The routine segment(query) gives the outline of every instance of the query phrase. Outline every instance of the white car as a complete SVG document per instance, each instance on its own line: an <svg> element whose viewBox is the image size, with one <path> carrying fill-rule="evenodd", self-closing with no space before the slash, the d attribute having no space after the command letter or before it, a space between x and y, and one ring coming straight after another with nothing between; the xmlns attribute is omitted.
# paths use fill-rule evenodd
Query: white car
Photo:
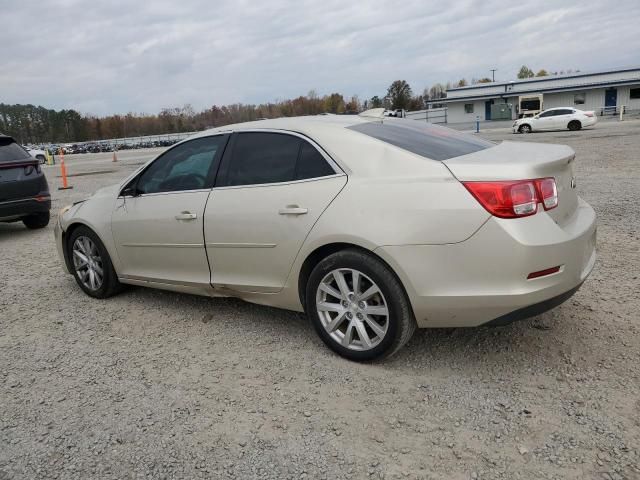
<svg viewBox="0 0 640 480"><path fill-rule="evenodd" d="M548 109L532 117L519 119L514 122L512 128L514 133L529 133L537 131L556 130L561 130L568 129L574 131L580 130L581 128L595 125L597 121L597 117L593 111L584 111L572 108L556 108Z"/></svg>
<svg viewBox="0 0 640 480"><path fill-rule="evenodd" d="M36 149L29 147L24 147L32 157L38 160L43 165L46 161L46 157L47 159L46 153L44 150Z"/></svg>
<svg viewBox="0 0 640 480"><path fill-rule="evenodd" d="M465 327L502 324L538 314L567 300L580 286L595 266L595 211L577 195L572 168L575 152L567 146L513 142L493 143L433 124L385 117L379 116L323 116L273 119L226 126L201 133L173 146L118 184L98 190L92 197L62 209L54 230L57 247L65 267L86 294L101 299L115 294L124 283L210 296L235 296L251 302L307 313L318 334L331 349L353 360L366 360L396 352L411 336L416 327Z"/></svg>

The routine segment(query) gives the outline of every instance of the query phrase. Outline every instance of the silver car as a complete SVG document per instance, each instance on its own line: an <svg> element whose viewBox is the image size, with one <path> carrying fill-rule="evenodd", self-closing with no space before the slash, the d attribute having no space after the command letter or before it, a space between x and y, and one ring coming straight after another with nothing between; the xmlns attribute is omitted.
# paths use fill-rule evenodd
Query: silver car
<svg viewBox="0 0 640 480"><path fill-rule="evenodd" d="M253 302L306 313L322 340L337 353L353 360L367 360L397 352L417 328L500 325L544 312L571 297L595 266L595 211L576 194L573 171L574 152L567 146L512 142L493 143L449 129L410 120L382 117L377 115L286 118L233 125L206 131L175 145L122 181L62 210L55 229L56 243L65 267L85 293L96 298L110 297L128 284L213 296L234 296Z"/></svg>

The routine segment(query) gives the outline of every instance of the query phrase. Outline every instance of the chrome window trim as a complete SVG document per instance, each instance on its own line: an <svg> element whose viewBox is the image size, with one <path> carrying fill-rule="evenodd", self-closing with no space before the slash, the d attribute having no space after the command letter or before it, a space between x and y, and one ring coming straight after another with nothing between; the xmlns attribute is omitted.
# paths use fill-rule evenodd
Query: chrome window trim
<svg viewBox="0 0 640 480"><path fill-rule="evenodd" d="M123 198L132 199L156 196L174 194L172 195L190 193L210 192L212 190L209 188L205 188L203 189L181 190L175 191L161 192L157 192L141 194L136 196L126 196L120 195L116 198L121 199L125 199Z"/></svg>
<svg viewBox="0 0 640 480"><path fill-rule="evenodd" d="M265 187L280 186L316 181L320 181L328 179L338 178L348 176L344 173L335 173L337 174L325 176L309 178L307 179L295 180L284 182L278 182L255 184L240 185L226 186L214 187L213 190L216 191L230 189L253 188Z"/></svg>

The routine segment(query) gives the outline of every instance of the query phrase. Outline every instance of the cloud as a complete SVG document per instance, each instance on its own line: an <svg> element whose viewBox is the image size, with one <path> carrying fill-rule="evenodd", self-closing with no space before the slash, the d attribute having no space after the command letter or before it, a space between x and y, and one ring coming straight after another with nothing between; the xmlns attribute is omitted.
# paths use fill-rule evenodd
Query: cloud
<svg viewBox="0 0 640 480"><path fill-rule="evenodd" d="M437 82L490 75L489 69L497 68L497 78L512 79L521 64L553 71L570 68L585 70L634 65L640 46L635 20L640 17L640 3L634 0L616 2L567 0L563 2L548 0L530 3L491 0L481 1L425 2L421 0L345 2L341 0L271 0L267 3L247 0L156 0L152 2L65 0L4 0L0 34L0 101L7 103L33 103L55 108L74 108L86 113L158 112L161 108L191 103L195 108L238 102L255 103L299 96L313 89L322 94L336 92L365 98L383 94L394 79L407 79L416 93Z"/></svg>

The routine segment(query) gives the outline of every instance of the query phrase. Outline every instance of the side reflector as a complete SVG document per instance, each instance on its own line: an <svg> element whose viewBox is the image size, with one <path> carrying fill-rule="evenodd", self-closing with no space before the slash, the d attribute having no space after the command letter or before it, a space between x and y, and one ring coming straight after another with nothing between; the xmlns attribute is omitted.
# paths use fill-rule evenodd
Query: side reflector
<svg viewBox="0 0 640 480"><path fill-rule="evenodd" d="M555 267L554 267L535 272L530 273L527 277L527 279L531 279L538 278L556 273L560 271L561 266L557 266Z"/></svg>

